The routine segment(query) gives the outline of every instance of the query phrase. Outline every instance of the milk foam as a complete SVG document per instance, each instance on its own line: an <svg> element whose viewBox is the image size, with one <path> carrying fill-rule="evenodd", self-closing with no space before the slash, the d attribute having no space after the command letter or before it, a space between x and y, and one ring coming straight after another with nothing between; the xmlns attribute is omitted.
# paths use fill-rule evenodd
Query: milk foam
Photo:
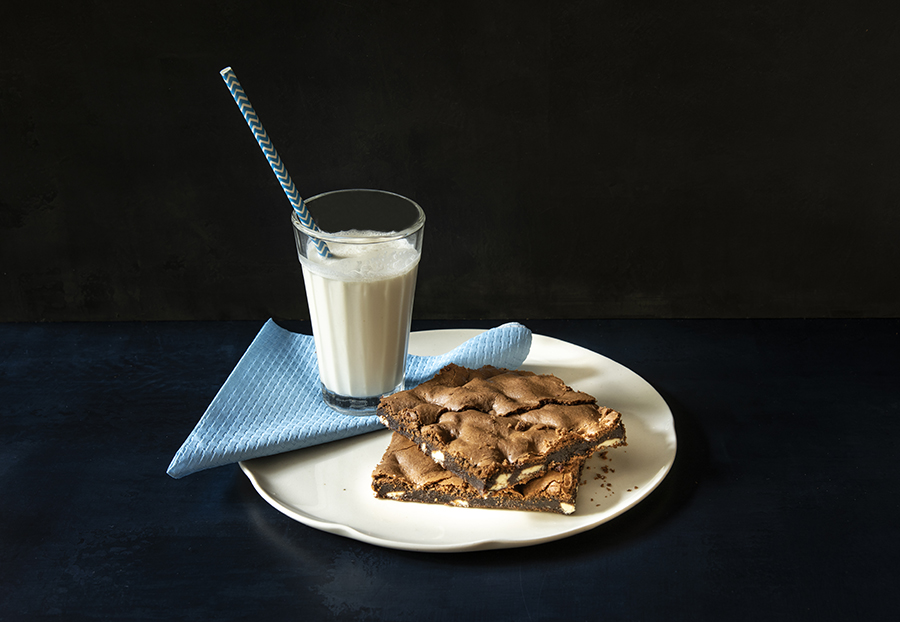
<svg viewBox="0 0 900 622"><path fill-rule="evenodd" d="M324 258L317 253L311 240L308 243L308 250L304 265L319 276L340 281L376 281L404 274L417 264L419 257L417 250L407 239L367 244L349 244L330 241L328 246L333 258ZM374 238L384 235L378 232L352 230L340 234L358 238L370 237Z"/></svg>

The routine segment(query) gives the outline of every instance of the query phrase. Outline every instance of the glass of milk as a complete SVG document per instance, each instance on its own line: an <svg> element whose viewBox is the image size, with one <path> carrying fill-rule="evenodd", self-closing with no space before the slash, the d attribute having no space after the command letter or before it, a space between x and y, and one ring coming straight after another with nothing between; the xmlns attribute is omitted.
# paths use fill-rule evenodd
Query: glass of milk
<svg viewBox="0 0 900 622"><path fill-rule="evenodd" d="M367 415L373 413L382 397L403 389L416 277L421 251L425 215L420 206L408 198L384 191L361 189L350 189L321 194L304 201L320 231L306 228L293 213L292 220L299 259L301 263L317 356L323 398L332 409L348 414ZM324 241L333 257L323 258L316 249L315 240Z"/></svg>

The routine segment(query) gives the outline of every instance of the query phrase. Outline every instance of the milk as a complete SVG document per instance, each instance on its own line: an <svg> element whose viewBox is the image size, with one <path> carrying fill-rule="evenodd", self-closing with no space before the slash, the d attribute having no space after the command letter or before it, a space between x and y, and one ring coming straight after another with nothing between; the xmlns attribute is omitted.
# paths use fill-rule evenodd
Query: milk
<svg viewBox="0 0 900 622"><path fill-rule="evenodd" d="M317 353L321 381L326 389L341 396L358 398L380 396L402 388L417 271L420 253L408 240L402 239L372 244L343 244L329 241L329 249L335 257L324 259L312 247L300 258ZM375 235L355 231L346 233L356 236Z"/></svg>

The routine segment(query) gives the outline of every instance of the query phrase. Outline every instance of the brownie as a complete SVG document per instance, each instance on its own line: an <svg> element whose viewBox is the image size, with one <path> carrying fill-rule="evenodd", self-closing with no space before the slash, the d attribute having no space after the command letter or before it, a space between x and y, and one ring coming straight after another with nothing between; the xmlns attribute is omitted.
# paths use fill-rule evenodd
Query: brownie
<svg viewBox="0 0 900 622"><path fill-rule="evenodd" d="M575 511L578 486L585 458L577 457L565 464L525 483L510 486L498 491L483 494L430 459L412 441L394 432L391 441L381 461L373 473L372 487L377 498L461 507L506 509L570 514Z"/></svg>
<svg viewBox="0 0 900 622"><path fill-rule="evenodd" d="M532 479L576 457L587 457L600 447L612 447L625 444L625 430L619 413L609 408L598 406L594 397L574 390L554 375L540 375L526 371L515 371L488 366L473 370L450 364L431 379L414 388L382 398L377 414L383 424L411 440L435 461L480 492L497 490Z"/></svg>

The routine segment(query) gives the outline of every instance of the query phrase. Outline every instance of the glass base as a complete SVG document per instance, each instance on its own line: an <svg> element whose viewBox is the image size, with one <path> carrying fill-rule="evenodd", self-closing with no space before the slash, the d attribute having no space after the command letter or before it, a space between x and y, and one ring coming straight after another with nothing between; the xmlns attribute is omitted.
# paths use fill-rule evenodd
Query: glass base
<svg viewBox="0 0 900 622"><path fill-rule="evenodd" d="M383 394L369 397L356 397L340 395L327 389L324 384L321 385L323 400L330 408L343 414L358 416L365 416L374 415L382 397L398 392L404 388L404 383L402 382L391 390Z"/></svg>

